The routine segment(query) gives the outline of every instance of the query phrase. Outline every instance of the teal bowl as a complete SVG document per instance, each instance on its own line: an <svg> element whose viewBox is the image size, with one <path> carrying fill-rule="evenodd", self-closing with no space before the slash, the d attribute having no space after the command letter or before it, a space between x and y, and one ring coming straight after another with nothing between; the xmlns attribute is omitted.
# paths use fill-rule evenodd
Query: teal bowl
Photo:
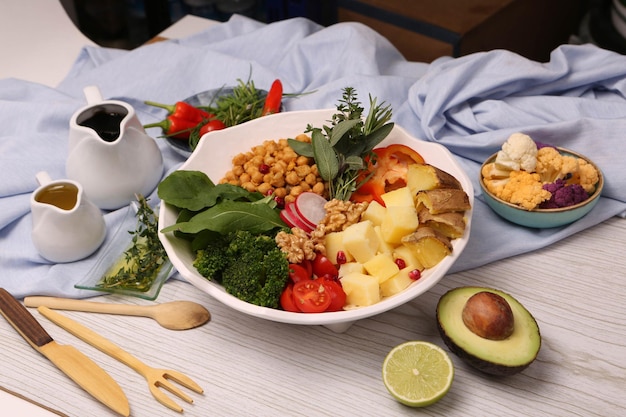
<svg viewBox="0 0 626 417"><path fill-rule="evenodd" d="M604 179L601 171L594 163L584 156L572 151L562 148L557 148L561 154L573 156L583 159L594 166L598 172L599 178L595 191L588 199L578 204L569 207L552 209L541 209L527 210L517 205L505 201L495 196L488 191L483 181L482 172L484 165L491 163L495 160L497 153L489 157L482 165L479 175L479 181L484 200L491 209L497 214L503 218L513 223L523 226L534 228L551 228L563 226L574 222L583 217L593 209L599 200L604 184Z"/></svg>

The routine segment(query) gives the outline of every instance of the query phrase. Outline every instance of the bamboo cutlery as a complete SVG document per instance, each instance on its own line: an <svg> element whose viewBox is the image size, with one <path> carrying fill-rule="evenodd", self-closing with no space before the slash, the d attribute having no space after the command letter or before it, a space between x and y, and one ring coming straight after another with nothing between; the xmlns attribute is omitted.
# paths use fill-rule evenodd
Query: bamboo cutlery
<svg viewBox="0 0 626 417"><path fill-rule="evenodd" d="M38 311L52 322L86 342L130 367L143 376L148 383L149 389L154 398L167 407L178 412L184 412L182 408L158 388L163 388L189 403L193 403L193 399L175 386L172 381L199 394L203 394L203 389L189 377L177 371L166 369L152 368L102 336L73 320L47 307L74 310L85 311L107 312L114 314L146 315L158 321L158 305L152 310L132 309L127 312L123 307L141 307L116 305L94 302L81 302L86 304L76 304L77 300L53 299L49 297L26 297L25 306L38 306ZM116 381L93 361L73 347L56 343L26 308L4 289L0 288L0 312L7 320L30 345L46 357L87 392L120 415L126 416L130 415L130 407L126 396ZM159 323L165 327L180 329L196 327L208 321L210 316L203 306L193 307L191 302L180 302L182 306L195 312L194 319L183 321L187 324L169 326ZM164 309L172 309L175 303L164 303ZM74 302L69 309L64 307L63 301ZM102 309L98 310L85 309L90 307Z"/></svg>

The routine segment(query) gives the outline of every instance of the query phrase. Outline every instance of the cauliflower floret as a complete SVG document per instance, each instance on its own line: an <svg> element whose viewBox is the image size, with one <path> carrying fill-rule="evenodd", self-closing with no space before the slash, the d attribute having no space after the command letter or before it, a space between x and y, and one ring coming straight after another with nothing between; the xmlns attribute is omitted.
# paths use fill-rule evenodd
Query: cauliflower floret
<svg viewBox="0 0 626 417"><path fill-rule="evenodd" d="M568 179L576 176L579 169L579 159L575 157L560 154L556 148L552 147L544 147L539 149L536 156L537 160L536 167L536 172L540 174L541 180L545 183L552 183L559 179Z"/></svg>
<svg viewBox="0 0 626 417"><path fill-rule="evenodd" d="M567 184L565 180L561 179L557 179L554 183L544 184L543 188L551 193L551 198L541 203L540 208L547 209L569 207L585 201L589 196L580 184Z"/></svg>
<svg viewBox="0 0 626 417"><path fill-rule="evenodd" d="M537 145L529 136L521 133L513 133L502 146L496 157L495 164L498 169L513 171L523 170L529 172L534 172L537 158Z"/></svg>
<svg viewBox="0 0 626 417"><path fill-rule="evenodd" d="M500 198L513 204L518 205L527 210L533 210L543 202L551 197L551 193L544 189L539 174L535 173L531 173L524 171L512 171L509 179L499 191L496 195Z"/></svg>
<svg viewBox="0 0 626 417"><path fill-rule="evenodd" d="M594 166L583 159L579 159L578 164L578 169L576 173L568 181L569 184L580 184L585 191L590 195L595 191L597 184L599 180L599 174L597 170Z"/></svg>
<svg viewBox="0 0 626 417"><path fill-rule="evenodd" d="M510 174L511 170L504 170L500 169L493 163L488 163L483 166L481 173L484 179L499 179L508 178Z"/></svg>

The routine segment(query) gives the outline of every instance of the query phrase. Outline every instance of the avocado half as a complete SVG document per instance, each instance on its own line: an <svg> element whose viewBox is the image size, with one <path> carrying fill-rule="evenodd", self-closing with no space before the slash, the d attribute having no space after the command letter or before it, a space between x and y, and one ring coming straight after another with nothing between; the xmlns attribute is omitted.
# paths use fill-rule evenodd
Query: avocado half
<svg viewBox="0 0 626 417"><path fill-rule="evenodd" d="M439 332L444 342L453 353L470 365L481 371L492 375L503 376L511 375L520 372L530 365L536 358L541 346L540 330L533 316L512 296L496 289L480 287L471 287L467 286L453 289L444 294L438 302L436 315ZM501 296L507 301L513 313L514 321L513 333L504 340L492 340L481 337L472 332L463 322L462 313L467 300L473 295L483 291L491 292Z"/></svg>

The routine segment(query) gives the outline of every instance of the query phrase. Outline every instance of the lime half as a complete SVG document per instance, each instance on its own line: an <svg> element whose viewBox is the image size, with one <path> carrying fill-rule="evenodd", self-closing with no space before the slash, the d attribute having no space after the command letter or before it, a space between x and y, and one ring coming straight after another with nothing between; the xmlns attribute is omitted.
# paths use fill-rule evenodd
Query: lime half
<svg viewBox="0 0 626 417"><path fill-rule="evenodd" d="M446 351L434 344L422 341L408 341L397 346L390 351L383 362L382 369L383 382L390 393L396 400L408 406L415 407L422 407L430 405L441 399L449 391L454 375L454 367Z"/></svg>

